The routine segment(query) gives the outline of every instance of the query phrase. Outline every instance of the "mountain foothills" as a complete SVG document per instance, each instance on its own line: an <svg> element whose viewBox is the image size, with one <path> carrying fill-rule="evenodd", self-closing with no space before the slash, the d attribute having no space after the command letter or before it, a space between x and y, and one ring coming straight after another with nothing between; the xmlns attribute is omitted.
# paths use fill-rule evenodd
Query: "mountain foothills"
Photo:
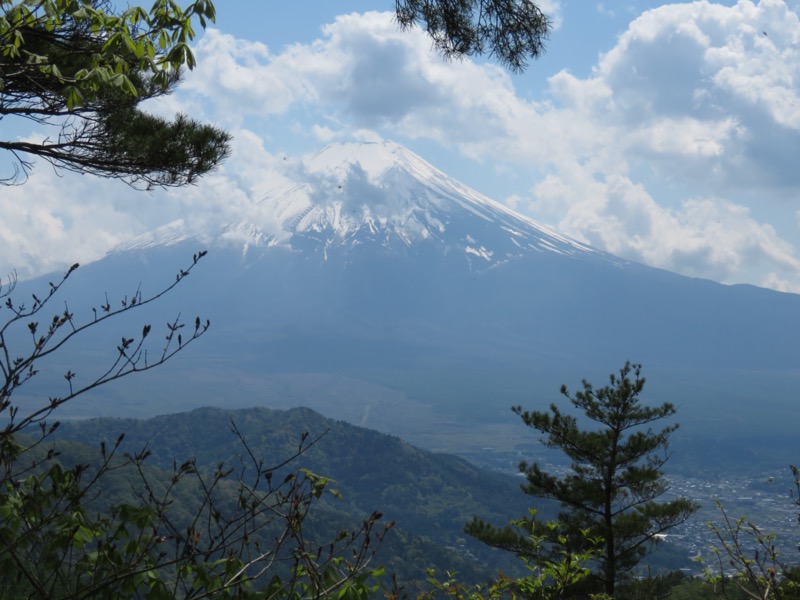
<svg viewBox="0 0 800 600"><path fill-rule="evenodd" d="M304 468L332 479L329 487L341 493L341 499L329 495L312 511L306 533L314 539L327 522L329 527L346 527L367 518L374 511L382 512L382 521L396 523L376 559L402 580L420 579L430 566L440 571L456 569L474 582L488 579L497 568L516 570L512 556L492 551L464 533L464 524L476 514L485 514L498 523L508 519L509 510L524 511L526 506L517 478L481 469L455 456L425 452L397 438L326 418L304 407L281 412L260 408L235 410L204 408L185 413L161 416L145 420L104 418L67 423L59 429L56 447L90 464L100 441L111 447L122 433L126 434L119 451L134 454L146 448L150 452L147 467L170 474L176 461L192 459L198 470L211 472L221 463L244 473L251 469L249 451L271 467L295 454L305 432L310 440L320 439L294 460L273 472L275 481ZM95 502L105 507L131 500L132 490L137 488L123 480L113 485L105 484ZM64 440L85 444L80 453L64 445Z"/></svg>
<svg viewBox="0 0 800 600"><path fill-rule="evenodd" d="M64 385L63 374L69 369L87 379L107 347L112 355L120 336L140 332L143 323L167 321L179 313L212 320L206 339L164 368L138 378L135 385L112 386L82 398L63 410L72 416L146 417L204 406L289 408L306 405L325 415L400 436L426 448L457 453L485 465L513 468L520 458L533 459L544 450L509 410L513 404L535 409L556 399L560 384L602 380L628 359L645 364L649 400L674 403L681 426L672 439L670 467L710 476L784 466L797 458L794 397L799 381L800 296L740 285L731 286L680 276L616 258L558 234L459 183L398 144L385 142L332 145L291 167L291 181L266 192L255 210L197 232L180 221L133 241L74 273L67 294L70 310L88 317L95 307L162 286L200 249L209 255L176 290L129 321L94 334L90 344L56 358L27 391L33 397ZM18 285L18 297L47 288L47 278Z"/></svg>
<svg viewBox="0 0 800 600"><path fill-rule="evenodd" d="M234 482L253 480L255 462L264 461L263 467L277 483L308 472L325 473L330 479L326 492L302 521L303 537L311 548L320 539L339 539L336 532L355 529L374 514L393 527L381 539L371 565L392 574L381 579L384 590L374 597L392 597L387 591L399 585L403 597L440 598L425 572L447 577L456 573L459 584L484 584L496 577L524 577L530 574L511 553L491 549L465 533L465 522L479 514L498 524L507 523L510 514L526 512L532 500L520 493L519 479L477 467L458 457L420 450L398 438L323 417L306 407L280 411L258 408L231 410L206 408L145 419L109 418L87 419L63 423L41 450L50 453L66 469L85 468L90 479L111 453L117 456L102 473L99 485L88 488L83 501L90 514L97 514L101 522L120 508L153 505L153 495L169 497L158 509L166 512L172 530L159 523L152 532L171 545L182 531L197 531L200 536L212 536L210 524L195 519L211 488L198 483L224 468L229 475L214 491L216 505L227 513L242 500L242 488ZM621 598L656 597L649 594L670 592L670 598L710 597L712 588L677 571L698 571L690 559L685 540L665 540L646 563L653 573L672 572L646 581L646 586L621 589ZM556 519L556 503L540 499L533 501L540 519ZM263 548L276 544L272 530L253 530L253 540ZM278 560L268 568L269 575L287 576L287 565ZM5 581L0 587L3 597L27 597ZM135 468L129 457L147 455L146 461ZM568 597L587 597L577 588ZM235 534L227 544L231 550L237 545ZM194 470L202 476L183 481ZM468 598L507 597L476 594ZM276 515L285 509L284 505L276 504ZM129 524L135 529L143 526L136 521Z"/></svg>

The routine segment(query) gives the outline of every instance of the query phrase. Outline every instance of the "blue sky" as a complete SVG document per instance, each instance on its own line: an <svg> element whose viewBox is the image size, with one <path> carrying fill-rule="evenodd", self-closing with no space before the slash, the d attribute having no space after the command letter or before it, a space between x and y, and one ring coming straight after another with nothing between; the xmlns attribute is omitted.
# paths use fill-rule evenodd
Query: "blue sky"
<svg viewBox="0 0 800 600"><path fill-rule="evenodd" d="M235 136L233 155L223 167L194 187L150 194L133 191L121 184L54 172L41 163L25 186L4 189L0 201L0 270L16 269L24 277L99 258L115 244L179 217L198 230L246 211L258 218L257 200L283 177L282 158L302 155L339 140L394 139L468 185L561 232L620 256L691 276L800 292L800 19L800 0L668 3L645 1L548 0L540 3L556 23L544 56L521 75L511 74L486 59L444 62L421 32L399 32L389 12L394 2L307 0L301 3L217 0L218 22L196 42L198 65L175 94L150 109L168 115L180 110L229 128ZM21 129L19 135L37 135L36 131Z"/></svg>

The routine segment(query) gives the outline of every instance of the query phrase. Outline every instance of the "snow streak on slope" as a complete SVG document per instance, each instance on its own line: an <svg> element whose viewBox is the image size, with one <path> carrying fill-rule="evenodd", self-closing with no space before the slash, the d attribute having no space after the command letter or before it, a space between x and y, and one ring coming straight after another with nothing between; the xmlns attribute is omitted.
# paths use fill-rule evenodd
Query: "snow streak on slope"
<svg viewBox="0 0 800 600"><path fill-rule="evenodd" d="M291 176L295 183L269 190L252 213L264 218L249 217L225 225L215 232L204 232L203 237L222 242L226 240L241 243L246 253L275 246L310 249L309 243L326 257L331 249L376 244L387 250L396 250L422 243L438 243L446 252L461 251L472 267L485 269L532 252L552 252L568 255L589 255L611 260L609 256L550 230L465 186L398 144L389 141L377 143L352 143L331 145L305 159ZM126 249L173 243L181 237L179 223L171 225L126 245Z"/></svg>

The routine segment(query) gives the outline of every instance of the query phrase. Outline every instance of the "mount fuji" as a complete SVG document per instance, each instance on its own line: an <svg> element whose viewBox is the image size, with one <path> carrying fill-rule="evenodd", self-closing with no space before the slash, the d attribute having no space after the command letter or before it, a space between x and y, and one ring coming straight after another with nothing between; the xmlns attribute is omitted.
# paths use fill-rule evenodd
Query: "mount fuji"
<svg viewBox="0 0 800 600"><path fill-rule="evenodd" d="M217 245L224 240L241 242L245 253L281 248L319 254L327 261L328 253L347 255L349 249L363 244L372 252L397 253L422 244L438 246L441 251L462 253L470 269L482 271L519 258L530 252L553 252L567 255L602 256L604 260L620 261L545 228L451 178L407 149L393 142L333 144L307 158L294 174L300 180L268 191L249 219L241 219L219 228L196 232L196 236L214 240ZM178 243L187 239L182 222L178 221L119 247L116 253Z"/></svg>
<svg viewBox="0 0 800 600"><path fill-rule="evenodd" d="M166 319L176 312L211 318L212 327L206 337L170 365L138 379L134 385L112 386L72 408L75 415L147 416L205 405L287 407L306 404L324 414L402 436L421 445L475 457L487 446L515 452L536 440L509 412L510 405L542 406L556 400L562 382L574 389L584 377L600 385L628 359L644 364L649 399L676 403L684 442L675 459L692 465L710 460L761 461L768 451L778 466L795 459L794 398L798 384L800 297L744 285L730 286L681 276L617 258L560 235L459 183L397 143L334 144L296 164L290 182L277 185L244 215L191 234L180 221L127 243L77 272L70 307L89 306L105 293L122 293L141 280L144 293L170 279L199 248L210 252L196 271L155 309L153 320ZM71 357L80 364L99 349L76 350ZM108 330L109 340L118 341L119 331Z"/></svg>

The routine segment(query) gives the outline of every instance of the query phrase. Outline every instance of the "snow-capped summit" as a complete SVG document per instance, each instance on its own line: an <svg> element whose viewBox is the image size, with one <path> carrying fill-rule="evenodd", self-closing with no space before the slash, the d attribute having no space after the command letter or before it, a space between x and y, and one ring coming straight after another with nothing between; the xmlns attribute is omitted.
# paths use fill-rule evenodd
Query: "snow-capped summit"
<svg viewBox="0 0 800 600"><path fill-rule="evenodd" d="M217 231L204 231L202 238L231 241L243 244L246 254L277 247L317 253L326 260L332 251L346 253L358 246L376 246L384 251L403 251L410 248L439 249L450 254L461 253L472 269L486 269L533 252L554 252L566 255L590 255L608 260L612 258L555 232L458 182L399 144L389 141L372 143L339 143L330 145L300 161L293 162L288 174L291 181L267 190L248 214L233 220ZM126 244L123 250L170 244L181 238L178 222Z"/></svg>
<svg viewBox="0 0 800 600"><path fill-rule="evenodd" d="M230 227L236 231L258 231L260 245L308 248L309 237L317 242L318 249L326 253L333 248L346 248L370 243L396 249L422 243L437 244L448 252L461 251L472 265L487 268L531 252L556 252L562 254L600 254L588 247L548 229L475 191L445 174L409 150L392 141L374 143L349 143L333 144L306 158L296 176L298 183L269 190L259 204L260 211L279 227L272 230L256 227L243 221Z"/></svg>

